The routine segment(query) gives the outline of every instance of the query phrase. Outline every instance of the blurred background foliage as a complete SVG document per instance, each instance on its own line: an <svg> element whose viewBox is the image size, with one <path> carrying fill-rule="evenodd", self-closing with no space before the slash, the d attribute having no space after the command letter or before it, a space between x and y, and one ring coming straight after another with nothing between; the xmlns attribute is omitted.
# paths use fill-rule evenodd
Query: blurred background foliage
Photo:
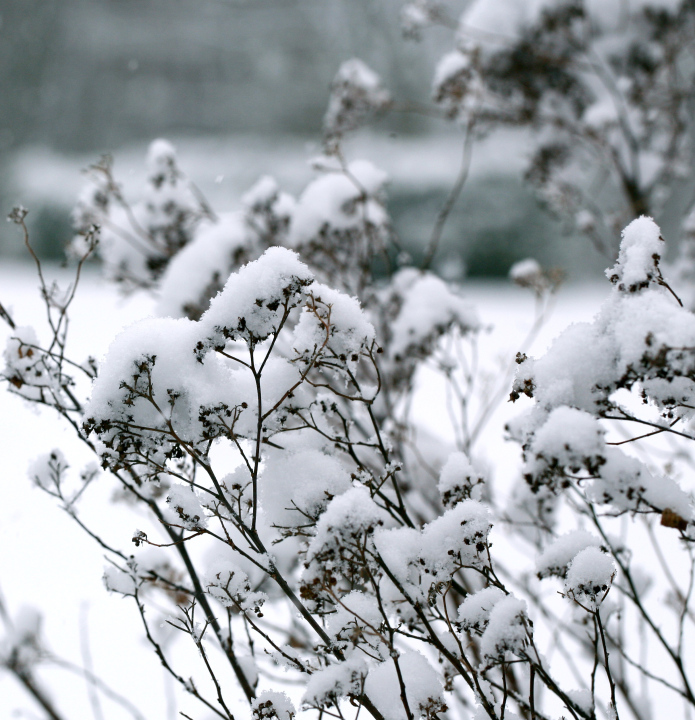
<svg viewBox="0 0 695 720"><path fill-rule="evenodd" d="M3 215L18 201L30 208L32 238L43 257L58 259L71 234L69 212L82 182L80 170L107 152L116 157L116 174L136 192L147 142L156 137L169 137L181 150L181 165L220 209L234 209L242 193L262 174L271 173L291 192L299 193L312 174L306 162L320 151L321 123L332 77L343 60L359 56L381 75L385 85L400 103L414 107L431 105L431 77L438 58L451 48L451 32L437 27L417 43L403 41L398 18L403 0L0 0L0 200ZM565 266L577 277L606 264L582 239L563 234L561 226L542 211L523 179L524 137L508 137L501 142L493 138L475 149L471 177L443 235L437 268L452 280L463 275L504 276L512 263L532 253L545 264ZM405 248L416 257L425 246L437 214L458 171L462 140L455 127L421 112L393 112L348 146L350 152L373 160L391 174L389 207ZM15 232L5 225L0 235L0 257L21 256ZM466 2L451 2L454 17Z"/></svg>

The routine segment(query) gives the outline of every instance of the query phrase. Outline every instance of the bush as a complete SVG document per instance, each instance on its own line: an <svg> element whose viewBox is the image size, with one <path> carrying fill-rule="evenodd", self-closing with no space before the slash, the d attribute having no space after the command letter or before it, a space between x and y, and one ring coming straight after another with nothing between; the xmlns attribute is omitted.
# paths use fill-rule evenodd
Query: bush
<svg viewBox="0 0 695 720"><path fill-rule="evenodd" d="M500 388L527 407L507 428L523 451L523 467L510 499L502 499L475 458L474 448L500 395L482 386L474 358L483 325L458 290L401 254L384 205L385 175L368 162L344 159L342 136L393 102L369 68L352 60L339 71L326 116L326 154L315 161L319 175L295 201L265 177L244 196L242 213L215 212L178 167L173 146L157 140L148 153L149 180L143 199L133 204L123 196L108 159L91 168L94 182L75 209L75 281L66 292L48 284L37 261L49 326L43 338L0 307L12 330L2 375L10 392L58 412L92 451L123 502L132 504L139 525L115 547L77 515L77 502L100 472L92 465L75 478L60 448L41 455L29 473L110 555L105 587L129 599L161 664L208 716L229 717L240 693L254 718L290 720L299 712L392 720L441 717L538 718L651 717L651 703L682 701L686 718L695 702L690 678L695 525L691 496L678 480L689 468L695 388L695 319L662 274L663 238L653 219L642 215L624 228L618 257L607 273L613 287L594 321L570 326L539 359L518 353L515 380L499 377ZM541 122L541 108L559 97L580 115L590 106L568 48L584 6L566 2L525 30L549 58L529 46L521 79L503 71L506 53L492 55L493 77L474 69L484 50L447 59L437 72L436 100L471 132L496 124L471 100L488 88L513 104L509 122ZM108 276L128 291L157 292L160 316L133 324L116 338L102 363L66 355L69 312L83 265L96 251ZM35 620L17 621L0 647L0 661L54 717L64 717L33 676L41 649ZM427 433L412 410L425 366L439 372L451 391L455 448ZM160 642L148 616L162 606L198 663L193 675L180 669L171 647ZM534 292L543 308L560 278L529 259L512 267L511 278ZM428 2L416 2L405 12L409 33L444 16ZM662 577L650 578L642 565L644 541L651 543ZM431 259L458 186L437 221L426 261ZM32 254L23 208L12 213ZM387 268L386 278L375 280L375 263Z"/></svg>

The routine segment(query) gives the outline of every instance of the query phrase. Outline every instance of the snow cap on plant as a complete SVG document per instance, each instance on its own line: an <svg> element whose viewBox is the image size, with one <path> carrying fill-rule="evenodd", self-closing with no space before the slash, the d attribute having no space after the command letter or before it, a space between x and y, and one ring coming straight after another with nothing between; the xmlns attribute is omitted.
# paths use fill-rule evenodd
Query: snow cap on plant
<svg viewBox="0 0 695 720"><path fill-rule="evenodd" d="M353 653L344 662L336 662L313 673L308 680L302 699L302 705L306 707L322 709L337 705L340 700L349 695L361 694L368 671L368 667L363 656L358 653Z"/></svg>
<svg viewBox="0 0 695 720"><path fill-rule="evenodd" d="M396 660L404 683L406 697L410 710L417 717L428 718L446 709L443 696L441 682L435 670L424 656L416 651L409 650L401 653L395 658L391 658L371 669L365 683L365 691L386 720L405 720L407 716L401 698L401 691L395 664Z"/></svg>
<svg viewBox="0 0 695 720"><path fill-rule="evenodd" d="M611 557L601 551L598 547L588 546L583 549L573 558L568 567L564 585L567 596L589 610L596 610L603 600L610 589L616 572L614 563Z"/></svg>
<svg viewBox="0 0 695 720"><path fill-rule="evenodd" d="M293 720L296 713L295 707L286 693L266 690L261 693L253 702L251 706L252 714L254 720Z"/></svg>
<svg viewBox="0 0 695 720"><path fill-rule="evenodd" d="M665 244L658 227L651 217L641 216L629 224L623 231L618 260L613 268L607 270L606 275L621 291L634 292L645 288L662 278L659 266L661 256L665 249Z"/></svg>
<svg viewBox="0 0 695 720"><path fill-rule="evenodd" d="M443 503L447 508L467 499L479 500L482 493L483 476L473 468L466 454L458 451L451 453L440 473L438 488Z"/></svg>
<svg viewBox="0 0 695 720"><path fill-rule="evenodd" d="M469 595L468 595L458 609L458 620L457 625L461 631L470 632L474 632L481 634L485 631L490 618L490 614L497 603L506 597L504 591L497 587L490 586Z"/></svg>
<svg viewBox="0 0 695 720"><path fill-rule="evenodd" d="M495 603L489 615L487 626L481 638L480 649L482 657L481 663L488 667L494 664L504 662L508 653L518 657L523 656L528 640L528 620L526 602L511 595L509 595Z"/></svg>
<svg viewBox="0 0 695 720"><path fill-rule="evenodd" d="M567 575L569 565L579 552L588 547L601 547L601 539L585 530L576 530L557 538L544 549L537 559L536 564L537 574L540 579L553 576L565 579Z"/></svg>
<svg viewBox="0 0 695 720"><path fill-rule="evenodd" d="M294 252L279 246L267 250L259 259L244 266L229 279L221 293L215 297L200 322L204 339L197 350L199 358L203 356L207 348L224 347L228 340L241 340L251 345L259 343L278 331L287 311L302 302L304 289L313 282L313 274Z"/></svg>

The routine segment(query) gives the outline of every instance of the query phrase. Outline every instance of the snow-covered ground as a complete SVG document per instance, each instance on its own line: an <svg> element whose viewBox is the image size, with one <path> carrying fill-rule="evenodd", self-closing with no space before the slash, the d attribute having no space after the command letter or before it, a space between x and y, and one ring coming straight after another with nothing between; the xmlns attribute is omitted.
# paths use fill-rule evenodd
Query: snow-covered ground
<svg viewBox="0 0 695 720"><path fill-rule="evenodd" d="M78 665L88 665L115 690L131 698L146 718L177 718L174 697L178 697L150 648L145 645L133 605L105 591L101 578L106 563L102 549L82 533L79 528L27 479L27 464L39 454L60 446L78 471L80 462L91 459L64 425L48 412L37 413L18 398L3 392L0 396L0 495L3 511L0 515L0 591L12 616L24 605L33 605L43 612L46 643L53 652ZM493 387L498 387L511 360L524 342L535 317L532 293L504 284L467 283L463 289L491 329L481 341L481 363ZM153 301L141 295L122 300L113 286L105 284L94 269L85 275L73 307L70 344L72 357L85 358L90 353L103 354L119 329L151 312ZM34 325L39 332L45 320L34 271L29 265L6 263L0 267L0 299L20 325ZM566 287L560 290L554 311L530 350L536 354L568 323L591 318L610 288L605 279L601 284ZM109 491L95 482L80 509L104 537L126 547L137 523L132 510L109 502ZM503 424L518 408L502 401L488 426L478 448L479 459L494 469L500 488L514 475L519 449L503 441ZM92 717L86 686L82 680L61 669L50 669L41 675L57 699L71 706L70 717ZM431 432L448 434L443 394L435 378L424 375L419 400L413 410ZM9 675L0 673L0 718L37 717L33 703ZM105 701L106 719L133 717L117 705ZM68 276L64 270L49 268L47 274L65 282ZM3 348L10 329L0 324L0 344ZM180 710L189 706L184 698Z"/></svg>
<svg viewBox="0 0 695 720"><path fill-rule="evenodd" d="M311 160L322 153L321 143L296 137L277 136L272 139L256 135L235 135L226 137L200 138L183 137L170 139L177 149L181 168L200 186L214 207L227 207L233 198L239 198L262 175L271 173L288 192L298 193L312 177ZM458 155L462 142L461 134L445 133L423 137L391 136L363 131L346 142L346 153L349 158L365 157L386 171L393 181L403 187L447 188L454 182L458 169ZM11 186L17 200L28 206L47 202L71 208L84 182L82 171L100 159L94 155L64 155L41 146L27 146L14 155L8 168ZM522 174L525 164L523 145L517 132L503 132L477 146L472 158L470 174L473 179L486 175ZM127 195L140 189L145 179L144 159L148 143L138 143L114 151L115 172Z"/></svg>

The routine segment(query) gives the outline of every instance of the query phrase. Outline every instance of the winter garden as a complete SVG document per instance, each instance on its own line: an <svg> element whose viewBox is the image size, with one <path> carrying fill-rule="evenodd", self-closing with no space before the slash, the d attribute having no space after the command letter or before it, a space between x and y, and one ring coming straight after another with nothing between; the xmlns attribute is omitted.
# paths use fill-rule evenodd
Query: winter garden
<svg viewBox="0 0 695 720"><path fill-rule="evenodd" d="M23 693L33 718L171 717L276 720L315 718L394 720L689 718L695 713L693 452L695 395L695 217L692 200L695 4L691 0L471 2L459 17L429 0L415 0L401 9L404 38L414 42L438 25L449 29L449 45L433 72L432 111L459 129L462 165L417 259L404 251L388 212L388 177L372 161L349 154L352 133L398 108L399 100L362 60L346 60L329 90L321 154L313 159L314 178L295 198L266 175L239 199L242 210L211 207L167 140L154 140L146 156L147 182L138 197L123 192L116 157L93 163L73 213L75 234L67 249L70 269L58 272L36 256L25 207L14 207L8 220L34 262L39 291L32 301L11 282L1 289L3 414L31 437L32 462L4 477L9 522L21 511L16 538L2 552L22 558L22 524L38 539L36 557L54 557L59 567L34 566L43 598L26 597L12 577L1 577L0 687ZM579 313L562 304L562 274L528 258L509 269L518 293L496 299L432 272L443 228L465 185L475 144L512 127L527 144L527 175L543 204L605 258L606 276ZM99 606L107 619L98 635L62 633L63 648L44 640L38 604L48 624L61 605L51 580L89 573L104 577ZM23 482L29 507L11 508ZM98 568L79 554L82 545L95 549ZM55 513L60 531L42 534Z"/></svg>

